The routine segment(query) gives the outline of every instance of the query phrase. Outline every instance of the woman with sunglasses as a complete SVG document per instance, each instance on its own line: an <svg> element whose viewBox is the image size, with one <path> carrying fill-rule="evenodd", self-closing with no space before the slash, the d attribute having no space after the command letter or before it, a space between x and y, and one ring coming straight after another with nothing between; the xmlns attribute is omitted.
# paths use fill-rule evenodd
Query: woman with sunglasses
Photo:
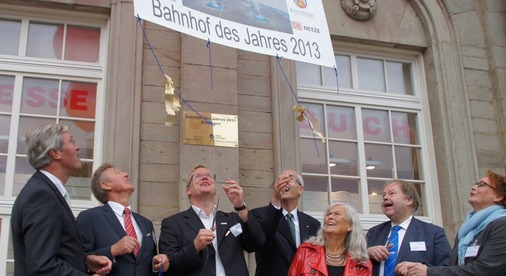
<svg viewBox="0 0 506 276"><path fill-rule="evenodd" d="M474 210L467 215L463 224L458 232L453 250L450 259L451 266L443 267L428 267L422 264L405 262L397 265L396 272L400 275L488 275L506 275L506 259L504 255L506 251L506 177L495 173L489 170L485 176L472 186L468 201Z"/></svg>

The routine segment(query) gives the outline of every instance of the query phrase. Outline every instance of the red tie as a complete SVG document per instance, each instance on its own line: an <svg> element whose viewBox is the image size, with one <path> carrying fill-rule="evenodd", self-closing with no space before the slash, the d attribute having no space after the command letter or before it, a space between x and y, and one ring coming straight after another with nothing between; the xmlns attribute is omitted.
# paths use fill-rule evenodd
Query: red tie
<svg viewBox="0 0 506 276"><path fill-rule="evenodd" d="M137 236L131 220L131 216L130 213L131 213L130 209L126 208L124 210L125 218L124 216L125 230L127 235L136 239L137 239ZM133 252L136 257L139 251L139 246L138 246L134 248Z"/></svg>

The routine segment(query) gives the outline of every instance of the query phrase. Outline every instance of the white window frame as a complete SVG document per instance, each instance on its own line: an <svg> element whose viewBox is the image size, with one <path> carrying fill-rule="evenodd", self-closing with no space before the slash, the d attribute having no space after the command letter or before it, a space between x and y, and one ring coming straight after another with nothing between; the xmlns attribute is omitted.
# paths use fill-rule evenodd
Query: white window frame
<svg viewBox="0 0 506 276"><path fill-rule="evenodd" d="M10 216L15 197L12 193L12 184L8 187L9 183L13 183L14 171L14 164L16 157L17 127L18 129L21 101L21 83L22 77L52 78L97 83L96 100L93 160L93 171L102 163L103 155L103 138L104 120L106 75L109 38L109 16L105 14L97 14L64 10L22 7L0 4L0 16L5 19L22 20L21 32L26 32L22 36L26 36L28 22L32 21L52 23L64 23L74 25L101 28L99 61L95 63L60 60L51 60L20 56L0 55L0 74L15 76L15 90L13 94L13 106L7 161L9 169L6 173L6 185L4 193L0 198L0 216L1 220L0 243L0 275L6 275L8 262L12 264L14 260L8 258L10 227ZM72 200L72 210L76 216L81 211L100 204L90 192L90 200Z"/></svg>
<svg viewBox="0 0 506 276"><path fill-rule="evenodd" d="M391 94L383 92L357 92L352 89L341 88L336 92L337 87L306 86L302 85L297 85L299 102L306 102L323 103L364 108L377 108L391 111L412 112L417 114L417 120L420 136L420 142L422 158L422 168L424 175L424 215L417 218L432 223L442 225L442 215L440 207L439 192L434 148L429 105L422 52L399 49L388 49L377 47L359 45L348 43L334 43L335 54L357 56L376 59L386 59L390 61L408 62L412 64L412 70L414 95L407 95ZM364 228L368 229L388 219L384 214L369 214L369 201L367 193L360 193L363 214L359 215ZM365 169L365 155L363 151L364 140L358 140L360 165L360 191L367 190L367 179ZM352 79L353 87L358 87L356 67L356 59L351 58ZM306 212L318 219L323 220L323 210L319 212ZM359 110L355 110L357 123L361 118ZM363 131L359 127L357 133ZM326 142L324 147L329 147Z"/></svg>

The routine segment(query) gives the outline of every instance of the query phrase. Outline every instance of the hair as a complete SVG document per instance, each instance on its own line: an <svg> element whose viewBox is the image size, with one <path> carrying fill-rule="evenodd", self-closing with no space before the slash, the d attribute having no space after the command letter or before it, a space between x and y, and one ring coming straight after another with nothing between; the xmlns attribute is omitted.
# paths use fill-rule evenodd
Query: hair
<svg viewBox="0 0 506 276"><path fill-rule="evenodd" d="M298 180L298 183L302 186L304 186L304 181L301 175L297 172L296 171L296 176Z"/></svg>
<svg viewBox="0 0 506 276"><path fill-rule="evenodd" d="M358 217L358 215L354 208L347 204L343 203L336 203L327 207L324 213L325 217L329 211L336 206L344 206L345 212L349 223L351 224L352 228L351 232L348 233L345 242L345 252L348 252L352 259L361 262L366 262L369 258L367 250L367 246L362 227ZM325 246L326 242L326 238L324 225L322 225L318 231L317 236L313 236L306 241L315 245Z"/></svg>
<svg viewBox="0 0 506 276"><path fill-rule="evenodd" d="M399 185L408 200L411 199L413 200L413 213L417 211L419 207L420 203L420 198L417 192L416 188L414 184L403 180L398 179L394 179L389 181L384 185L386 186L390 184L395 183Z"/></svg>
<svg viewBox="0 0 506 276"><path fill-rule="evenodd" d="M506 205L506 176L503 176L488 170L486 175L489 179L491 183L490 183L494 188L496 192L499 196L503 196L503 199L497 204L505 207Z"/></svg>
<svg viewBox="0 0 506 276"><path fill-rule="evenodd" d="M53 160L48 151L56 149L59 150L63 149L64 141L62 134L69 131L68 125L59 124L48 124L33 128L26 133L25 138L25 148L28 160L28 161L33 168L37 170L49 165Z"/></svg>
<svg viewBox="0 0 506 276"><path fill-rule="evenodd" d="M95 197L98 201L104 204L108 202L108 196L107 191L102 189L100 184L106 180L106 176L104 173L107 169L115 167L114 165L107 163L103 163L100 167L96 169L92 177L90 186L91 190Z"/></svg>

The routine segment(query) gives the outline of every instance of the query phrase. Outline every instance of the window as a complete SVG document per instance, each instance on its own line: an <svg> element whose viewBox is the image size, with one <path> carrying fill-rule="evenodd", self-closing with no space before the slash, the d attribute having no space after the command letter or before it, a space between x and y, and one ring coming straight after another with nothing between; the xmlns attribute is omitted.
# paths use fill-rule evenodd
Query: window
<svg viewBox="0 0 506 276"><path fill-rule="evenodd" d="M333 202L345 202L353 206L372 224L380 217L384 216L381 209L381 196L385 181L393 179L403 179L415 184L421 197L421 204L416 214L430 221L435 214L434 208L430 206L431 189L428 183L435 184L435 176L427 169L434 158L432 146L426 142L430 140L430 125L426 95L421 84L424 80L422 62L418 53L386 53L382 56L350 51L335 55L338 73L337 78L334 69L303 63L297 63L297 80L299 99L303 107L307 108L307 116L318 129L313 129L306 119L299 123L301 165L305 186L302 203L303 210L319 218L324 209ZM313 131L318 131L324 136L324 144Z"/></svg>
<svg viewBox="0 0 506 276"><path fill-rule="evenodd" d="M24 135L31 128L42 124L59 122L68 125L76 141L80 146L80 156L83 163L83 169L70 178L66 187L72 198L73 210L84 209L95 205L89 186L94 166L100 164L100 160L101 130L103 123L103 109L107 30L107 19L104 15L85 14L69 12L64 14L58 11L40 10L27 11L15 10L0 5L0 73L0 204L7 208L0 209L1 226L0 230L1 240L5 241L10 240L9 225L10 207L29 177L34 173L34 169L29 165L26 157ZM1 270L0 274L13 273L12 244L0 243L2 252L9 252L6 259L0 261L8 264L5 272Z"/></svg>

